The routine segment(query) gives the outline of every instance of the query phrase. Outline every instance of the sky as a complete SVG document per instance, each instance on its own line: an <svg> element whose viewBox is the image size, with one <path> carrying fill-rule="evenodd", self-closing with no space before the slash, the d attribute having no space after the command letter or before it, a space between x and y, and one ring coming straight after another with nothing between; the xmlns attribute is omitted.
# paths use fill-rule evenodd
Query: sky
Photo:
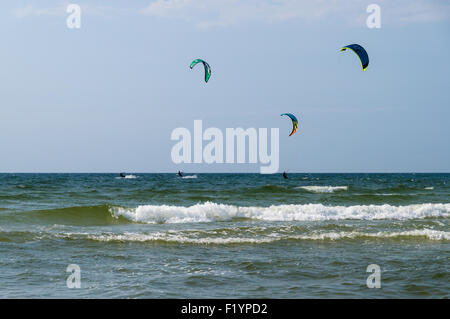
<svg viewBox="0 0 450 319"><path fill-rule="evenodd" d="M170 138L174 128L184 127L192 131L194 120L202 120L204 129L215 126L225 132L225 128L280 128L280 171L301 172L450 172L450 58L450 1L441 0L350 0L346 1L242 0L218 0L56 1L42 0L36 1L8 0L0 3L0 172L212 172L259 172L260 164L174 164L171 158L171 149L177 143ZM369 53L370 65L364 73L356 56L350 52L340 52L341 47L353 43L361 44ZM68 29L66 22L69 15L65 10L71 2L81 6L81 29ZM368 28L366 7L377 3L381 9L381 28ZM212 75L208 83L203 82L203 68L189 69L190 61L201 57L211 65ZM280 113L294 113L299 120L299 131L289 138L291 124Z"/></svg>

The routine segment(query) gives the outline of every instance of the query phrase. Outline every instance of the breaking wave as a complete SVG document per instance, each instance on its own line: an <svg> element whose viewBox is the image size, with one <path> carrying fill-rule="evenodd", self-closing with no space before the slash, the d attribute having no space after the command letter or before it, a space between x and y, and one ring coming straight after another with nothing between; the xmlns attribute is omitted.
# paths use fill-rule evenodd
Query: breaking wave
<svg viewBox="0 0 450 319"><path fill-rule="evenodd" d="M328 206L322 204L282 205L274 205L266 207L254 206L240 206L206 202L190 206L158 205L141 205L133 208L107 205L70 207L17 213L13 211L0 214L0 225L10 222L40 225L54 224L65 225L93 226L138 223L148 224L199 223L237 221L244 220L269 221L323 221L346 220L405 220L435 218L445 218L450 217L450 204L437 203L417 204L402 206L395 206L387 204L379 205Z"/></svg>
<svg viewBox="0 0 450 319"><path fill-rule="evenodd" d="M214 230L192 231L193 230L178 231L172 230L147 233L126 232L122 233L106 232L102 233L74 232L20 232L15 231L5 232L0 232L0 242L25 242L39 240L85 240L101 242L120 243L128 242L166 244L188 244L211 245L248 244L264 244L283 241L325 241L356 240L420 240L443 241L450 241L450 232L440 230L426 229L407 230L392 232L388 231L372 232L348 231L315 231L303 233L294 232L290 233L277 228L267 233L256 229L244 230L240 233L236 230L229 229L226 231L218 232Z"/></svg>
<svg viewBox="0 0 450 319"><path fill-rule="evenodd" d="M213 244L217 245L236 244L262 244L283 241L327 241L350 240L358 240L362 239L373 240L403 240L408 240L423 239L435 241L450 241L450 233L448 232L429 229L423 229L421 230L411 230L395 232L359 232L355 231L347 232L331 232L304 234L297 234L275 233L265 236L218 236L213 233L208 233L207 231L190 233L188 232L174 232L132 233L128 232L119 234L115 233L90 234L84 233L57 234L56 237L72 240L90 240L104 242L146 242L182 244Z"/></svg>
<svg viewBox="0 0 450 319"><path fill-rule="evenodd" d="M182 179L196 179L197 177L197 175L190 175L186 176L183 176Z"/></svg>
<svg viewBox="0 0 450 319"><path fill-rule="evenodd" d="M187 207L181 206L157 205L143 205L133 208L111 207L110 211L113 216L117 218L121 217L133 222L142 223L187 223L206 222L229 221L235 219L249 219L267 221L309 221L342 220L348 219L365 220L393 219L400 220L446 217L450 217L450 204L420 204L403 206L379 205L333 206L327 206L320 204L290 205L277 205L266 207L244 207L208 202Z"/></svg>
<svg viewBox="0 0 450 319"><path fill-rule="evenodd" d="M301 189L303 189L310 192L319 193L333 193L336 191L343 191L348 189L348 187L346 186L301 186L296 188Z"/></svg>
<svg viewBox="0 0 450 319"><path fill-rule="evenodd" d="M132 175L126 175L123 177L116 177L116 179L124 179L122 178L127 179L136 179L137 177L138 176L134 175L130 174Z"/></svg>

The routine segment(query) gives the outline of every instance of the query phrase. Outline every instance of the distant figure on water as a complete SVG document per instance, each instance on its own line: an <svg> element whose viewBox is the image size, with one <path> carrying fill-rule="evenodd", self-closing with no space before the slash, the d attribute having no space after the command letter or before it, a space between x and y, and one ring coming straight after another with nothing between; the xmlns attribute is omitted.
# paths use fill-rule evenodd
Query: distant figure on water
<svg viewBox="0 0 450 319"><path fill-rule="evenodd" d="M120 173L120 177L125 178L126 177L125 173Z"/></svg>
<svg viewBox="0 0 450 319"><path fill-rule="evenodd" d="M183 177L182 173L180 172L182 171L178 171L178 175L179 177Z"/></svg>
<svg viewBox="0 0 450 319"><path fill-rule="evenodd" d="M287 179L288 178L287 175L286 171L284 171L283 174L284 179Z"/></svg>

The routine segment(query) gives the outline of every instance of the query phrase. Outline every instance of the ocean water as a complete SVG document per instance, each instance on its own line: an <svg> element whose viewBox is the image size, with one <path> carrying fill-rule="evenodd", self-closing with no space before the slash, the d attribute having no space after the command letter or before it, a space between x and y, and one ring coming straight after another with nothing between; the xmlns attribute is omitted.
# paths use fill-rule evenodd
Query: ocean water
<svg viewBox="0 0 450 319"><path fill-rule="evenodd" d="M280 175L238 174L190 174L181 179L175 174L146 174L132 173L121 179L117 174L0 174L0 298L328 298L448 298L450 294L449 273L450 241L449 221L450 213L450 174L289 174L286 180ZM79 265L81 272L81 288L68 288L66 281L70 274L66 271L69 264ZM371 263L380 266L380 288L368 288L366 281L371 273L366 271Z"/></svg>

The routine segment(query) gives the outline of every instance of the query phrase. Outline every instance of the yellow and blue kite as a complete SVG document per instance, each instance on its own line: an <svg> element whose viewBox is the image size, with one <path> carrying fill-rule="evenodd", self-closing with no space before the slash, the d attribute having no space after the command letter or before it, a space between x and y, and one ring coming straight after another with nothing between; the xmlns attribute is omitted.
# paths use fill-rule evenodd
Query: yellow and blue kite
<svg viewBox="0 0 450 319"><path fill-rule="evenodd" d="M340 50L342 51L346 51L344 50L349 49L355 52L359 58L360 59L363 71L365 71L367 68L369 64L369 58L367 53L365 49L361 46L357 44L351 44L346 46L345 46Z"/></svg>
<svg viewBox="0 0 450 319"><path fill-rule="evenodd" d="M289 113L285 113L281 114L281 116L285 115L289 117L292 121L293 127L292 131L289 136L291 136L297 131L298 127L298 121L297 119L293 114Z"/></svg>

